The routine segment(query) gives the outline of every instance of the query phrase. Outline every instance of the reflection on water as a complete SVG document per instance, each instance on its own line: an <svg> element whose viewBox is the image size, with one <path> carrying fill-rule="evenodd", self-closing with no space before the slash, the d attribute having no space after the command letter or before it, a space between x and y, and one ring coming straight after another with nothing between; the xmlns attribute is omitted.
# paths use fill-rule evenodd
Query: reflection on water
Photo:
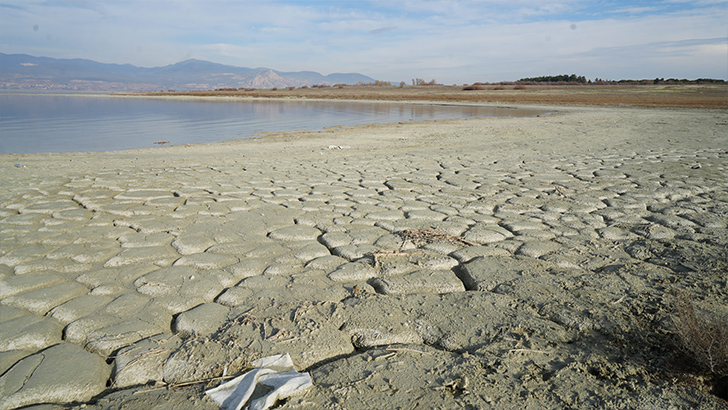
<svg viewBox="0 0 728 410"><path fill-rule="evenodd" d="M535 111L464 106L354 102L287 101L230 101L170 100L76 96L28 95L0 94L0 154L19 153L89 151L105 151L155 147L154 142L167 141L171 144L191 144L248 138L260 133L274 131L321 130L326 127L362 124L496 116L532 116L540 113Z"/></svg>

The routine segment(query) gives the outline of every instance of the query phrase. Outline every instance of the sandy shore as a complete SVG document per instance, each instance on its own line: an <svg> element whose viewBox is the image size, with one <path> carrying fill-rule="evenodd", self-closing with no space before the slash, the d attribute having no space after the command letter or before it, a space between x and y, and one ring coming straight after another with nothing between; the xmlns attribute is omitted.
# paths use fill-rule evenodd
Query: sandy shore
<svg viewBox="0 0 728 410"><path fill-rule="evenodd" d="M690 364L675 345L672 304L676 294L688 296L701 312L728 316L728 117L724 110L559 107L556 115L528 118L459 120L367 126L310 133L282 133L251 140L117 152L0 156L0 410L50 402L37 408L133 409L162 408L216 409L202 390L219 382L187 383L240 373L254 358L289 352L298 368L312 373L314 388L279 405L281 409L444 408L723 408L723 381Z"/></svg>

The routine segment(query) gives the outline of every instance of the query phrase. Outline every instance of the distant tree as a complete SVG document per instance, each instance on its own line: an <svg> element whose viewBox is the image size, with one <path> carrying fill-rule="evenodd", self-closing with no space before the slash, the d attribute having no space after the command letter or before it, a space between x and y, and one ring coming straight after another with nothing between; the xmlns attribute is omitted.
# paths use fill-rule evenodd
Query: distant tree
<svg viewBox="0 0 728 410"><path fill-rule="evenodd" d="M428 82L423 79L419 78L413 80L413 85L419 85L417 86L428 85L436 85L437 83L435 79L432 79L432 80Z"/></svg>
<svg viewBox="0 0 728 410"><path fill-rule="evenodd" d="M696 81L696 83L700 84L703 83L711 83L722 84L726 83L726 80L722 79L701 78L700 78L699 77Z"/></svg>
<svg viewBox="0 0 728 410"><path fill-rule="evenodd" d="M574 74L569 75L563 74L564 75L549 76L545 76L529 78L523 78L518 81L521 82L554 82L575 83L579 83L584 84L588 82L585 76L578 76Z"/></svg>

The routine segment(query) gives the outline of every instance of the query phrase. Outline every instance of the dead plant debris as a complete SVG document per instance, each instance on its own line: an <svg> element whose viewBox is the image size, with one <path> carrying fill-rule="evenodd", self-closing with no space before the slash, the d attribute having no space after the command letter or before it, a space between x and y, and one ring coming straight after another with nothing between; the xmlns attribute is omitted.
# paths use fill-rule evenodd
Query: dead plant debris
<svg viewBox="0 0 728 410"><path fill-rule="evenodd" d="M438 242L445 242L457 244L461 244L471 246L478 246L478 244L471 242L457 236L451 235L436 229L430 228L426 228L424 229L408 229L397 232L397 233L405 242L409 240L417 246L421 246L429 243Z"/></svg>

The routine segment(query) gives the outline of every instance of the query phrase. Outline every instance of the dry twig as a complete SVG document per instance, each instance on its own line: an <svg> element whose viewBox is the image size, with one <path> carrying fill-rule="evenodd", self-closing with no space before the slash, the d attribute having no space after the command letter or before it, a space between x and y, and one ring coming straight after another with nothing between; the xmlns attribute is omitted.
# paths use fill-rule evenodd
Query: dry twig
<svg viewBox="0 0 728 410"><path fill-rule="evenodd" d="M174 383L170 384L163 382L158 382L162 385L160 386L149 389L134 391L133 395L141 394L160 390L177 388L184 387L192 385L214 382L215 381L221 381L233 379L238 376L219 376L221 377L216 377L198 380L186 382Z"/></svg>
<svg viewBox="0 0 728 410"><path fill-rule="evenodd" d="M523 348L520 348L516 349L511 349L508 351L512 353L515 352L521 352L536 353L547 354L548 352L540 350L529 349Z"/></svg>
<svg viewBox="0 0 728 410"><path fill-rule="evenodd" d="M404 351L417 353L432 357L436 357L435 356L429 353L413 349L405 348L387 348L386 351L394 351L392 352Z"/></svg>

